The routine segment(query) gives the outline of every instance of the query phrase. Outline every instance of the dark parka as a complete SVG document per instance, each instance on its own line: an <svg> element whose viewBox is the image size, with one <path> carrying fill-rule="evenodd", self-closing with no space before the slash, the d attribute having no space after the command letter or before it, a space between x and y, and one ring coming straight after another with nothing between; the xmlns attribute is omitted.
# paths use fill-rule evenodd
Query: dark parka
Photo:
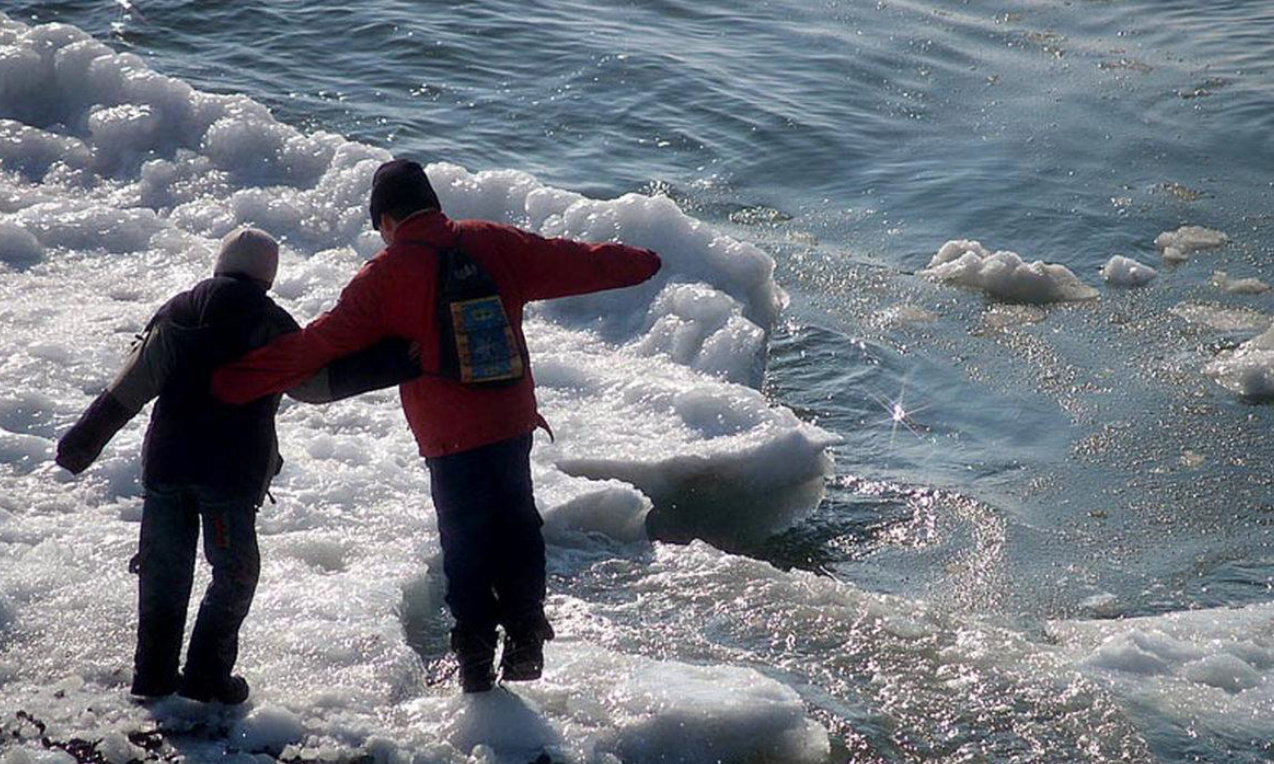
<svg viewBox="0 0 1274 764"><path fill-rule="evenodd" d="M253 496L259 502L280 465L274 419L282 396L274 394L240 406L223 403L210 394L210 381L213 370L300 327L252 280L237 276L215 276L172 298L155 315L120 373L59 442L58 463L75 473L90 465L111 437L151 400L157 398L143 448L143 482L147 485L193 485L213 488L228 495ZM419 374L418 364L410 357L406 341L394 339L332 364L288 392L289 396L311 403L326 402L398 383Z"/></svg>

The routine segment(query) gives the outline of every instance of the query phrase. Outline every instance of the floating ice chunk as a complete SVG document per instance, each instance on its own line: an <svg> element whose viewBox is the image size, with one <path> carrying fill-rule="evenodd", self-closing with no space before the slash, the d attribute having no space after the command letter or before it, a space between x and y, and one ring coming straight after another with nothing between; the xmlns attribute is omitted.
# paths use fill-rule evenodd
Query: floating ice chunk
<svg viewBox="0 0 1274 764"><path fill-rule="evenodd" d="M1153 643L1149 645L1143 644L1148 641L1137 634L1130 637L1121 635L1110 638L1107 642L1097 649L1088 662L1094 666L1129 673L1148 675L1155 674L1165 674L1171 672L1171 664L1155 652Z"/></svg>
<svg viewBox="0 0 1274 764"><path fill-rule="evenodd" d="M763 329L742 316L742 305L728 295L703 284L669 284L655 299L648 311L653 326L634 348L643 355L663 354L677 363L714 374L747 385L760 377L762 370L757 366L763 355L766 334Z"/></svg>
<svg viewBox="0 0 1274 764"><path fill-rule="evenodd" d="M560 735L545 719L542 712L533 702L515 693L494 691L455 698L452 702L453 710L447 723L442 730L443 737L461 752L475 754L480 747L486 747L506 760L517 754L521 754L519 761L533 761L547 746L555 746L561 742Z"/></svg>
<svg viewBox="0 0 1274 764"><path fill-rule="evenodd" d="M90 251L104 251L114 253L132 252L147 249L152 235L164 228L164 223L153 210L142 208L123 209L65 198L56 202L43 203L27 207L17 214L17 221L35 236L45 247Z"/></svg>
<svg viewBox="0 0 1274 764"><path fill-rule="evenodd" d="M1210 278L1210 284L1231 294L1261 294L1270 290L1271 286L1255 277L1239 279L1232 278L1224 271L1215 271Z"/></svg>
<svg viewBox="0 0 1274 764"><path fill-rule="evenodd" d="M725 546L738 546L783 528L818 502L830 464L824 450L837 439L823 430L801 422L789 410L773 408L758 390L698 375L668 359L608 355L605 345L581 332L536 322L530 336L537 369L542 407L558 435L557 442L537 449L545 460L571 475L599 480L615 479L636 487L654 503L651 523L661 539L707 538ZM638 363L643 371L639 377L630 372Z"/></svg>
<svg viewBox="0 0 1274 764"><path fill-rule="evenodd" d="M1183 226L1173 231L1160 233L1155 240L1155 244L1162 253L1166 262L1177 262L1186 261L1193 252L1221 247L1228 243L1229 237L1223 232L1198 226Z"/></svg>
<svg viewBox="0 0 1274 764"><path fill-rule="evenodd" d="M52 442L47 439L32 435L11 432L0 428L0 464L11 464L26 472L33 470L41 463L49 461L52 457Z"/></svg>
<svg viewBox="0 0 1274 764"><path fill-rule="evenodd" d="M806 719L801 699L792 689L764 677L752 669L719 666L709 667L650 663L629 674L614 691L623 701L622 712L626 717L615 739L614 750L624 761L694 762L763 760L796 762L825 760L831 751L826 733L816 722Z"/></svg>
<svg viewBox="0 0 1274 764"><path fill-rule="evenodd" d="M797 692L749 668L722 666L699 666L619 654L578 643L553 643L546 647L546 680L532 691L542 704L565 705L569 698L589 697L590 703L573 702L572 728L596 750L618 756L623 761L699 762L752 761L824 762L830 753L827 731L806 716L803 702Z"/></svg>
<svg viewBox="0 0 1274 764"><path fill-rule="evenodd" d="M1132 287L1146 285L1158 275L1156 270L1128 257L1116 255L1110 258L1101 270L1103 278L1112 285Z"/></svg>
<svg viewBox="0 0 1274 764"><path fill-rule="evenodd" d="M92 152L80 139L49 132L8 119L0 119L0 166L15 171L32 180L40 180L55 163L63 163L72 167L87 167L92 161Z"/></svg>
<svg viewBox="0 0 1274 764"><path fill-rule="evenodd" d="M99 159L99 167L104 170L114 169L120 162L143 155L150 150L163 127L161 117L154 108L146 104L127 103L111 106L97 106L90 113L88 123L93 145Z"/></svg>
<svg viewBox="0 0 1274 764"><path fill-rule="evenodd" d="M1248 398L1265 400L1274 396L1274 326L1263 333L1244 343L1232 351L1224 351L1204 368L1204 372L1228 389Z"/></svg>
<svg viewBox="0 0 1274 764"><path fill-rule="evenodd" d="M1254 688L1261 684L1263 678L1260 672L1247 662L1232 654L1225 653L1218 655L1208 656L1184 665L1181 674L1191 681L1235 693Z"/></svg>
<svg viewBox="0 0 1274 764"><path fill-rule="evenodd" d="M1118 605L1118 598L1113 594L1109 592L1100 592L1084 599L1079 604L1080 607L1089 613L1096 615L1108 617L1117 613Z"/></svg>
<svg viewBox="0 0 1274 764"><path fill-rule="evenodd" d="M1097 296L1097 290L1084 284L1065 266L1041 262L1027 263L1017 254L1009 251L990 252L977 241L965 240L952 240L943 245L921 274L935 280L982 290L992 298L1025 303L1043 303L1091 299Z"/></svg>
<svg viewBox="0 0 1274 764"><path fill-rule="evenodd" d="M544 522L544 530L547 540L553 543L570 543L576 534L599 534L621 542L643 541L647 539L646 520L652 506L650 499L632 486L617 480L594 480L570 476L555 470L546 470L534 476L537 501Z"/></svg>

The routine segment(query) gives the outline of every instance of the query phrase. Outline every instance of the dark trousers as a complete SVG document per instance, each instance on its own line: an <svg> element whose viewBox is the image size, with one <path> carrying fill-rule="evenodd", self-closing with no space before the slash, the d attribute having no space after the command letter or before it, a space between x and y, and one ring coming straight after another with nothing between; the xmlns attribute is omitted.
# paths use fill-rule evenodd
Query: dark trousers
<svg viewBox="0 0 1274 764"><path fill-rule="evenodd" d="M507 630L542 619L545 594L545 548L541 531L542 521L534 503L529 457L533 436L527 435L427 461L431 477L431 490L438 520L447 586L446 601L457 624L454 634L494 646L496 625L504 625Z"/></svg>
<svg viewBox="0 0 1274 764"><path fill-rule="evenodd" d="M187 655L185 674L189 680L214 682L228 677L237 659L239 630L251 606L259 576L260 563L255 527L256 497L228 496L200 486L169 485L146 487L137 570L140 579L138 639L135 660L135 687L164 688L176 682L201 523L204 536L204 554L212 569L212 579L199 609Z"/></svg>

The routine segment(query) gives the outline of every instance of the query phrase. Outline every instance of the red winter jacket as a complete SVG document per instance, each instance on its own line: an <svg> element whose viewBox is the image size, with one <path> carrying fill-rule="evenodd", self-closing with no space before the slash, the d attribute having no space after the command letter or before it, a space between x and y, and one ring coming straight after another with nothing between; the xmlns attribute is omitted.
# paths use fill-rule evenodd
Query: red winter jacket
<svg viewBox="0 0 1274 764"><path fill-rule="evenodd" d="M428 374L439 368L439 329L436 316L437 250L459 246L485 269L497 285L513 331L525 347L522 331L523 307L529 301L574 295L637 284L651 278L661 267L656 253L615 243L589 244L562 239L548 239L508 226L478 220L453 221L435 210L407 217L395 231L395 242L367 262L342 292L336 306L300 331L280 338L214 373L213 394L226 402L242 404L292 387L332 361L394 335L419 343L424 376L399 386L402 406L423 457L438 457L529 433L542 421L537 411L533 381L529 372L515 385L493 389L475 389Z"/></svg>

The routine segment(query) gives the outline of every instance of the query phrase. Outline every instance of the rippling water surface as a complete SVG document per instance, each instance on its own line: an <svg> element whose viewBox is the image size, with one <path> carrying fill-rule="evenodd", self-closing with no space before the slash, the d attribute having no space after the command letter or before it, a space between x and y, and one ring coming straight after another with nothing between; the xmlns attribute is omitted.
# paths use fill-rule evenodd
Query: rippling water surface
<svg viewBox="0 0 1274 764"><path fill-rule="evenodd" d="M731 638L708 640L677 614L694 595L661 593L655 608L636 613L616 600L613 615L636 650L753 664L791 680L847 752L882 760L1068 759L1057 752L1090 743L1092 759L1257 760L1270 756L1269 737L1195 733L1190 715L1133 679L1070 686L1093 701L1049 697L1051 669L1033 657L971 677L942 676L942 652L965 639L986 639L988 651L1026 655L1059 637L1047 624L1272 602L1274 577L1271 408L1240 401L1199 371L1216 352L1253 335L1185 321L1181 305L1271 311L1270 297L1231 295L1208 286L1213 269L1274 281L1271 246L1274 216L1274 9L1266 2L799 2L404 2L134 2L134 12L108 2L9 0L15 19L70 22L205 90L249 94L291 124L339 133L427 160L529 171L547 183L604 198L635 190L669 195L689 212L773 253L792 303L772 342L767 394L843 438L827 498L807 521L748 552L781 567L806 568L931 607L918 617L926 649L902 655L896 637L859 623L847 634L823 633L817 601L793 604L747 561L725 563L755 586L720 592L798 634L780 645L743 615L721 612L715 626ZM1043 308L1001 304L909 275L955 237L1064 264L1103 292L1096 302ZM1160 266L1154 236L1188 222L1227 231L1233 244L1170 269L1143 292L1104 288L1096 270L1115 253ZM597 599L621 583L638 590L655 573L676 580L675 562L615 563L568 586Z"/></svg>

